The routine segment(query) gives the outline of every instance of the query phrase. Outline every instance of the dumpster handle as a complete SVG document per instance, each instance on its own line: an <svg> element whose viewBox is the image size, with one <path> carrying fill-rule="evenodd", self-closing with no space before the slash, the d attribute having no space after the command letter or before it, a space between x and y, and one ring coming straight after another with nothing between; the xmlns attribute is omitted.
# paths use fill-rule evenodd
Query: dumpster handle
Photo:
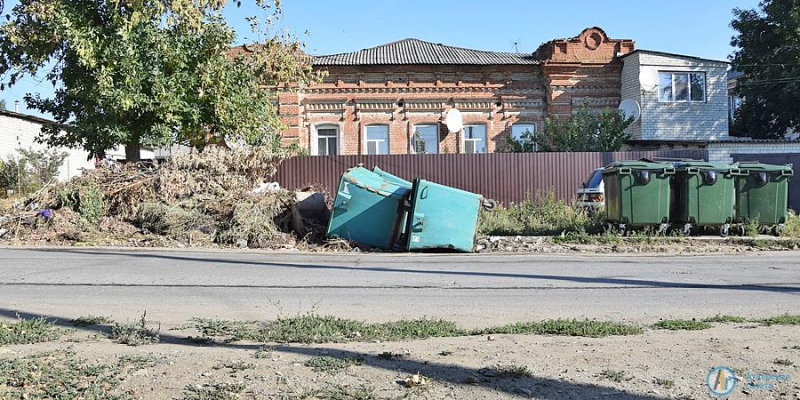
<svg viewBox="0 0 800 400"><path fill-rule="evenodd" d="M425 186L422 190L421 194L420 195L420 199L426 199L428 194L428 186Z"/></svg>
<svg viewBox="0 0 800 400"><path fill-rule="evenodd" d="M621 175L627 175L631 174L631 169L629 168L619 168L618 173Z"/></svg>
<svg viewBox="0 0 800 400"><path fill-rule="evenodd" d="M664 167L663 174L666 175L674 175L676 171L675 168L671 167L666 167L665 169Z"/></svg>
<svg viewBox="0 0 800 400"><path fill-rule="evenodd" d="M781 176L793 176L793 169L790 169L786 170L782 170L781 172Z"/></svg>

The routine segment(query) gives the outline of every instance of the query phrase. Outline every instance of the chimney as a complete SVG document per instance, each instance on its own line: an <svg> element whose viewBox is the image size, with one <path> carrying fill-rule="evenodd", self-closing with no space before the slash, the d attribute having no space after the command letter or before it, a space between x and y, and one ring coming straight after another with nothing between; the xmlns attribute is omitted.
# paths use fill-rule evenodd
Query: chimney
<svg viewBox="0 0 800 400"><path fill-rule="evenodd" d="M15 100L15 106L14 111L17 113L19 113L19 102L20 104L19 100Z"/></svg>

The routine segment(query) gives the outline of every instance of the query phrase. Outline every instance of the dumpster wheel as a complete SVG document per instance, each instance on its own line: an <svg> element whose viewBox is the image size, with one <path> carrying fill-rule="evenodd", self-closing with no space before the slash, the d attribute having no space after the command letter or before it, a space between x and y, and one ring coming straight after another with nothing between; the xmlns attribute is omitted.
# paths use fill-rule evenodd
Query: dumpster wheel
<svg viewBox="0 0 800 400"><path fill-rule="evenodd" d="M721 237L728 237L730 232L730 224L723 224L719 229L719 233Z"/></svg>
<svg viewBox="0 0 800 400"><path fill-rule="evenodd" d="M487 211L492 211L496 209L498 205L497 201L493 199L483 199L482 203L482 207Z"/></svg>
<svg viewBox="0 0 800 400"><path fill-rule="evenodd" d="M492 249L492 244L489 240L485 239L480 239L476 241L475 246L475 252L479 253L483 253L487 252Z"/></svg>
<svg viewBox="0 0 800 400"><path fill-rule="evenodd" d="M779 224L774 227L772 233L776 236L782 236L784 228L784 224Z"/></svg>

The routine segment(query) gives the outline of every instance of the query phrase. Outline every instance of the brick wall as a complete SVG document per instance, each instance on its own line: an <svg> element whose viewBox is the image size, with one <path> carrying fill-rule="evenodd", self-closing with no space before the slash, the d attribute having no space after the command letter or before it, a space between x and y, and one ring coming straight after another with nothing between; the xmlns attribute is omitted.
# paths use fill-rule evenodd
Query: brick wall
<svg viewBox="0 0 800 400"><path fill-rule="evenodd" d="M723 140L729 137L728 130L727 63L681 56L660 54L644 51L639 51L623 59L625 64L622 70L622 99L636 99L642 107L641 119L628 129L634 140L686 141L698 140L703 141ZM684 71L705 72L706 80L706 100L702 102L660 102L658 90L646 92L641 90L639 79L640 69L650 67L657 71L679 72Z"/></svg>

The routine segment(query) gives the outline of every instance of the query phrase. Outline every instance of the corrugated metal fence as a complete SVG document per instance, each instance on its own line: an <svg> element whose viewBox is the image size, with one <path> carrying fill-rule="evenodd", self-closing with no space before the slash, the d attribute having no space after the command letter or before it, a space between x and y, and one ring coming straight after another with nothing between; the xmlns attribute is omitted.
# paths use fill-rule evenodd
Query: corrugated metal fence
<svg viewBox="0 0 800 400"><path fill-rule="evenodd" d="M661 151L542 153L500 153L475 155L455 154L423 155L339 156L309 156L293 157L284 161L274 178L283 188L296 189L312 184L320 184L333 194L343 171L360 163L369 168L375 166L408 180L417 177L480 194L505 204L523 201L527 194L553 189L558 198L573 199L579 186L594 169L618 160L636 160L642 158L676 158L707 159L707 152L703 150Z"/></svg>

